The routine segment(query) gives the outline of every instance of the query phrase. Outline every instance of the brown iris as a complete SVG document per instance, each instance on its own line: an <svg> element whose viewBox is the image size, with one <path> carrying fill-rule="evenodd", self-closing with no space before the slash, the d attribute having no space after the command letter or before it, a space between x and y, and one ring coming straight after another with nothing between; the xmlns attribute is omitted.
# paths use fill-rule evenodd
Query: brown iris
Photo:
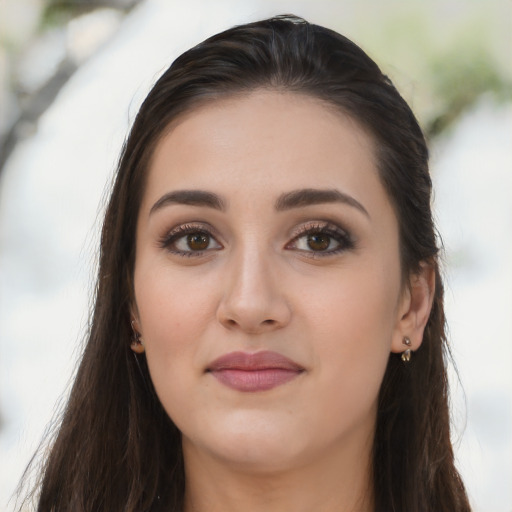
<svg viewBox="0 0 512 512"><path fill-rule="evenodd" d="M314 251L325 251L329 246L331 241L331 237L329 235L320 233L314 234L309 234L307 238L307 244L310 249Z"/></svg>
<svg viewBox="0 0 512 512"><path fill-rule="evenodd" d="M199 251L204 250L208 248L210 242L210 238L208 234L202 233L192 233L187 235L187 243L189 248L193 251Z"/></svg>

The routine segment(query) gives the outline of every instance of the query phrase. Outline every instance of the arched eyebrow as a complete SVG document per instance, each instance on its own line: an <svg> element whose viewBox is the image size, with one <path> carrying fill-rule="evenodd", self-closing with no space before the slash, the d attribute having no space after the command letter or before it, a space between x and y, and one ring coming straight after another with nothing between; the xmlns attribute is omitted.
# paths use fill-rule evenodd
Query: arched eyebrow
<svg viewBox="0 0 512 512"><path fill-rule="evenodd" d="M281 194L275 203L275 207L276 211L280 212L296 208L321 204L326 203L342 203L353 207L357 209L370 219L370 215L361 203L351 196L336 189L316 189L306 188L296 190ZM212 208L221 211L226 211L227 207L226 201L220 196L212 192L201 190L179 190L164 194L152 207L150 211L150 215L160 209L171 204L179 204Z"/></svg>
<svg viewBox="0 0 512 512"><path fill-rule="evenodd" d="M160 209L171 204L178 204L196 206L207 207L222 211L226 211L226 203L221 197L214 193L201 190L179 190L164 194L152 207L150 211L150 215Z"/></svg>
<svg viewBox="0 0 512 512"><path fill-rule="evenodd" d="M357 209L370 219L370 216L367 210L361 203L351 196L336 189L318 189L306 188L284 193L278 198L275 204L276 211L285 211L290 209L326 203L342 203L353 207Z"/></svg>

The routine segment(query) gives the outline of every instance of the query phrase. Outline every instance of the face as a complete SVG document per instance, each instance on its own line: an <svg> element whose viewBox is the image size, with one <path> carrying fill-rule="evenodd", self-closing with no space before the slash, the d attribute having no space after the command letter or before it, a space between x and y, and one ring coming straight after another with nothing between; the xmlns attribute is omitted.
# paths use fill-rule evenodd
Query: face
<svg viewBox="0 0 512 512"><path fill-rule="evenodd" d="M219 100L198 108L180 119L156 146L138 219L133 314L144 344L151 377L162 405L183 434L184 457L203 457L257 470L282 470L372 444L377 396L392 346L400 343L406 296L402 293L397 220L377 173L372 140L356 122L312 98L289 93L256 91L249 95Z"/></svg>

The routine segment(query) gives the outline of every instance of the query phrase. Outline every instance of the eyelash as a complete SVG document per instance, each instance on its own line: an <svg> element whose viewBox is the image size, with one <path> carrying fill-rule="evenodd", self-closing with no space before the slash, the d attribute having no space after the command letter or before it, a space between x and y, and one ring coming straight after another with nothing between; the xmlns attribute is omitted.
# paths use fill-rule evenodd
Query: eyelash
<svg viewBox="0 0 512 512"><path fill-rule="evenodd" d="M291 241L285 247L291 249L295 248L302 253L314 258L326 257L334 255L354 248L355 244L353 238L347 231L332 223L327 221L317 222L304 225L300 227L298 232ZM319 251L300 249L296 248L298 240L312 235L323 235L329 237L329 246L333 240L338 244L334 249L318 250Z"/></svg>
<svg viewBox="0 0 512 512"><path fill-rule="evenodd" d="M161 239L159 244L161 248L168 250L170 253L185 257L199 257L204 255L206 251L218 250L222 248L222 246L212 234L211 228L200 224L184 224L173 229ZM218 247L212 248L206 248L202 250L181 250L176 248L175 244L181 239L193 234L204 235L208 238L208 246L212 241L218 245Z"/></svg>
<svg viewBox="0 0 512 512"><path fill-rule="evenodd" d="M306 224L300 227L290 242L286 244L285 249L294 249L312 258L328 257L354 248L355 244L353 239L347 231L332 223L327 221L318 222ZM173 229L160 240L159 246L173 254L184 257L199 257L204 256L206 252L223 249L222 246L213 235L211 227L200 224L184 224ZM312 235L323 235L329 237L327 250L313 250L301 249L297 247L299 240ZM202 235L207 237L208 247L196 250L183 250L176 248L176 244L188 235ZM333 240L338 245L332 249L328 249ZM209 247L213 241L217 246L213 248Z"/></svg>

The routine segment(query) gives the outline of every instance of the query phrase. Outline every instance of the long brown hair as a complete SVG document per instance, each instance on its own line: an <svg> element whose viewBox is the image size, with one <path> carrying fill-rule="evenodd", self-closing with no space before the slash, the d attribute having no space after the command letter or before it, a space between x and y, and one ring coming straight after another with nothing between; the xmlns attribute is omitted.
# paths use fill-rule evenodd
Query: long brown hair
<svg viewBox="0 0 512 512"><path fill-rule="evenodd" d="M381 388L373 454L373 475L376 512L466 512L470 510L463 484L455 467L450 435L446 365L448 357L443 306L443 287L438 265L438 243L430 205L432 186L428 168L428 152L422 131L408 105L380 69L356 44L334 32L292 16L283 16L237 27L212 37L180 56L156 83L140 109L122 153L102 231L99 272L94 310L86 345L66 409L51 448L40 469L41 479L37 493L38 511L131 511L182 510L184 478L180 433L164 411L153 388L144 356L131 352L130 309L135 248L135 227L149 160L157 142L174 119L200 104L224 96L261 88L285 90L316 97L356 120L372 135L376 143L380 178L394 206L400 229L400 253L403 275L407 278L419 270L421 262L429 262L436 271L435 299L422 344L409 365L404 365L397 354L391 354Z"/></svg>

